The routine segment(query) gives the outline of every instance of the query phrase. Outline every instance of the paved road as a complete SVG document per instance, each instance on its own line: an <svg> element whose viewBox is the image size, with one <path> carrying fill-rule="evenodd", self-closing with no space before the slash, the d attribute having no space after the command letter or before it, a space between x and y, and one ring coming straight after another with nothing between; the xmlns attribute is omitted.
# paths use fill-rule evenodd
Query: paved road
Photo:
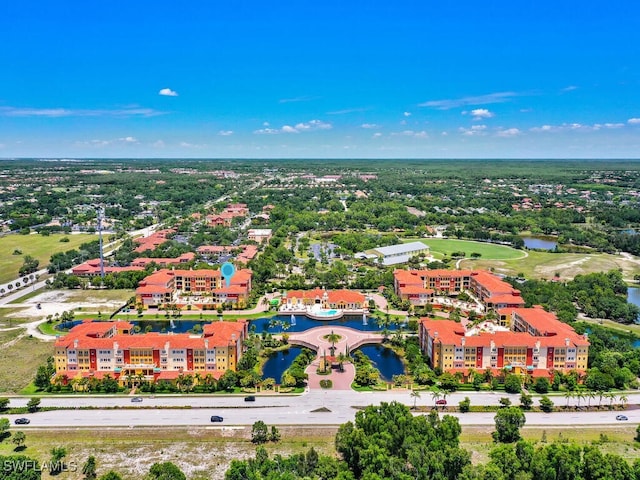
<svg viewBox="0 0 640 480"><path fill-rule="evenodd" d="M12 424L15 418L26 416L32 421L27 427L21 425L15 428L52 427L167 426L211 425L216 427L234 425L242 426L251 425L258 420L277 425L338 425L355 418L356 407L379 403L380 398L389 401L399 396L395 394L358 393L353 391L351 395L335 395L328 391L312 391L300 396L258 396L255 403L244 402L242 397L183 397L153 398L145 397L142 403L132 403L129 398L92 398L84 397L43 399L42 406L54 403L70 403L78 407L90 404L115 405L126 408L107 410L74 410L41 412L23 415L7 415ZM633 424L640 422L640 410L630 410L625 412L630 421L622 422L616 420L617 411L534 413L526 413L527 425L550 426ZM460 419L462 425L494 426L495 412L452 414ZM196 408L186 409L152 408L175 403L184 403L187 399ZM224 417L224 425L210 423L211 414ZM400 400L408 404L413 403L406 392ZM27 402L13 399L11 405ZM318 408L330 410L319 412Z"/></svg>

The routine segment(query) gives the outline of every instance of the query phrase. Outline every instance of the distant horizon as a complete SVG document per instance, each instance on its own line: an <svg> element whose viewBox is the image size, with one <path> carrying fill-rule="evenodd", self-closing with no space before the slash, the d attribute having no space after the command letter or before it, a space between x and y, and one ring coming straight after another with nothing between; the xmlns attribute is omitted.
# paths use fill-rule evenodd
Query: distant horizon
<svg viewBox="0 0 640 480"><path fill-rule="evenodd" d="M276 161L309 160L356 161L482 161L606 161L628 161L633 162L640 161L640 157L634 158L616 157L567 157L563 158L559 157L468 157L464 158L444 157L388 157L384 158L380 157L373 158L369 157L80 157L54 156L52 157L0 157L0 161L18 161L25 160L55 162L94 161L154 160L165 161L208 161Z"/></svg>
<svg viewBox="0 0 640 480"><path fill-rule="evenodd" d="M4 4L0 18L0 64L0 157L13 158L364 158L546 158L637 158L640 152L640 2L626 2L617 8L613 3L541 0L517 5L507 0L440 2L401 0L397 2L349 2L330 0L320 3L242 1L238 2L128 2L117 6L99 2L25 0Z"/></svg>

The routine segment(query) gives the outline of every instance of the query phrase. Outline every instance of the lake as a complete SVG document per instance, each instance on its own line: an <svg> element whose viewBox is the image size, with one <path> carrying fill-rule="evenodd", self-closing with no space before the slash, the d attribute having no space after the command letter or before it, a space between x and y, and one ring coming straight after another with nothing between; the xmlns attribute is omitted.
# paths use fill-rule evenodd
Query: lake
<svg viewBox="0 0 640 480"><path fill-rule="evenodd" d="M274 352L265 363L263 367L263 372L262 379L270 378L274 378L277 384L280 384L282 375L291 365L294 360L302 352L302 347L293 347L293 346L286 350Z"/></svg>
<svg viewBox="0 0 640 480"><path fill-rule="evenodd" d="M640 287L628 287L627 292L627 302L635 305L639 307L640 307ZM639 317L637 321L640 321L640 317Z"/></svg>
<svg viewBox="0 0 640 480"><path fill-rule="evenodd" d="M381 331L382 327L376 322L375 318L367 316L347 316L337 320L314 320L302 315L279 315L269 318L260 318L248 321L250 330L256 333L268 332L272 334L302 332L311 328L322 326L343 326L363 331ZM147 319L127 320L136 327L140 327L140 334L147 331L167 333L192 333L201 334L203 326L216 320ZM390 331L396 331L401 325L406 329L403 317L400 323L392 323L386 328ZM79 320L59 325L55 328L64 329L71 328L83 321Z"/></svg>
<svg viewBox="0 0 640 480"><path fill-rule="evenodd" d="M557 241L553 240L553 237L522 237L525 247L531 249L554 250L557 246Z"/></svg>
<svg viewBox="0 0 640 480"><path fill-rule="evenodd" d="M375 366L380 372L381 378L386 381L391 381L393 376L405 373L404 372L404 366L399 356L391 349L378 344L373 344L369 345L364 345L358 349L371 359Z"/></svg>

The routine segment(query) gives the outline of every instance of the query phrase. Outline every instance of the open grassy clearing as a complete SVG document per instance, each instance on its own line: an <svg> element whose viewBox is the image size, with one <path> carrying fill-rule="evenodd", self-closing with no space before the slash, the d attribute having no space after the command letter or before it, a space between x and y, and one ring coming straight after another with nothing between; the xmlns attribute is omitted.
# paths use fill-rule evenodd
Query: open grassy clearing
<svg viewBox="0 0 640 480"><path fill-rule="evenodd" d="M33 321L26 316L26 314L23 318L20 314L28 309L28 307L6 307L2 306L4 307L0 307L0 328L6 326L12 326L17 325L26 321Z"/></svg>
<svg viewBox="0 0 640 480"><path fill-rule="evenodd" d="M75 289L77 290L69 290L67 298L69 302L75 302L98 303L108 301L112 301L125 302L135 295L135 291L130 289L116 290L108 290L104 289L100 290L95 289L81 290Z"/></svg>
<svg viewBox="0 0 640 480"><path fill-rule="evenodd" d="M14 329L16 330L0 331L0 348L6 348L5 345L9 342L13 341L19 336L24 333L24 329Z"/></svg>
<svg viewBox="0 0 640 480"><path fill-rule="evenodd" d="M111 469L118 470L126 480L140 479L154 462L171 461L178 465L191 480L222 479L232 459L245 459L254 455L255 447L250 441L250 427L231 428L227 427L177 427L169 428L102 429L99 436L91 429L52 429L40 430L22 429L27 434L25 454L42 461L49 459L51 447L64 446L68 451L67 462L77 462L80 470L88 455L94 455L97 459L98 473L102 474ZM636 429L632 427L600 427L594 428L523 428L522 433L526 439L539 443L545 434L548 442L567 439L585 445L599 442L601 433L609 440L598 445L604 453L616 453L631 462L640 456L639 445L632 441ZM333 445L337 427L279 427L283 440L277 444L269 444L265 446L271 457L276 454L286 455L303 452L312 447L323 454L336 455ZM489 452L494 445L491 438L492 427L463 427L461 438L461 447L471 451L473 463L487 463ZM13 446L8 440L0 444L0 456L13 453ZM83 478L80 472L65 474L64 478L74 480ZM42 479L52 478L45 474Z"/></svg>
<svg viewBox="0 0 640 480"><path fill-rule="evenodd" d="M579 320L588 322L589 323L597 324L610 329L615 330L626 333L633 334L640 338L640 324L623 324L606 319L579 318Z"/></svg>
<svg viewBox="0 0 640 480"><path fill-rule="evenodd" d="M551 443L555 441L571 441L583 446L598 444L599 449L604 453L611 453L619 455L631 463L640 456L640 444L633 441L635 434L635 425L621 427L617 426L577 427L572 428L562 427L529 427L525 426L521 431L522 438L543 446L543 439L546 435L546 442ZM489 452L495 445L490 434L494 431L494 427L463 426L460 438L461 447L472 452L472 463L485 463L489 461ZM600 443L601 438L607 438L606 442Z"/></svg>
<svg viewBox="0 0 640 480"><path fill-rule="evenodd" d="M30 383L35 376L38 366L46 363L46 359L53 354L53 344L41 341L27 336L21 339L14 344L8 347L0 349L0 393L18 393Z"/></svg>
<svg viewBox="0 0 640 480"><path fill-rule="evenodd" d="M68 451L67 462L74 461L79 465L79 472L64 474L65 479L82 480L81 467L90 454L96 457L99 476L111 469L120 472L126 480L137 480L143 477L154 462L172 461L181 468L190 480L221 479L233 459L244 459L255 455L255 447L250 441L250 428L208 427L195 427L189 428L177 427L173 428L135 429L103 429L98 436L93 429L33 430L23 429L27 436L25 454L42 461L50 459L50 449L55 446L65 446ZM323 454L333 454L333 440L336 428L291 429L281 427L282 442L264 445L270 455L286 455L305 451L312 447ZM8 440L0 445L0 456L13 452L13 446ZM43 474L43 479L58 478Z"/></svg>
<svg viewBox="0 0 640 480"><path fill-rule="evenodd" d="M562 280L572 279L577 275L621 269L625 278L632 278L636 274L640 273L640 265L632 260L619 255L596 253L592 254L552 253L529 251L526 258L506 260L490 260L483 258L476 260L462 260L461 268L493 269L497 273L515 276L521 273L527 278L546 279L552 279L557 272Z"/></svg>
<svg viewBox="0 0 640 480"><path fill-rule="evenodd" d="M0 251L5 252L0 261L0 283L6 283L18 278L18 272L24 261L24 256L29 255L39 260L39 268L43 268L47 265L52 254L73 249L84 243L97 239L97 235L85 234L77 234L72 235L54 234L47 236L43 236L38 234L24 235L15 234L0 237ZM22 255L11 255L16 249L21 250ZM70 242L59 242L62 237L68 238Z"/></svg>
<svg viewBox="0 0 640 480"><path fill-rule="evenodd" d="M454 252L464 252L468 258L472 253L476 253L480 254L482 259L508 260L521 258L525 256L525 251L515 249L509 246L480 242L454 239L432 238L422 238L418 239L404 239L404 243L415 241L419 241L430 247L431 254L450 255Z"/></svg>

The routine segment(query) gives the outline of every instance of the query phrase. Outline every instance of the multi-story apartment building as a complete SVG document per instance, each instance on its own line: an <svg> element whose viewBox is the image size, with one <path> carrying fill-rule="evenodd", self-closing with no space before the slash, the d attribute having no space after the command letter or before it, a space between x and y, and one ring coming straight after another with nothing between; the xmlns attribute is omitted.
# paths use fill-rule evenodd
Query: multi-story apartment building
<svg viewBox="0 0 640 480"><path fill-rule="evenodd" d="M424 305L432 302L435 296L453 296L465 291L472 294L488 308L495 309L510 307L517 308L526 305L519 291L503 280L487 271L453 270L435 269L437 270L394 270L394 286L396 294L403 300L407 300L414 305Z"/></svg>
<svg viewBox="0 0 640 480"><path fill-rule="evenodd" d="M154 250L160 245L168 241L168 236L176 232L176 230L172 229L164 229L156 232L147 237L141 237L134 239L134 243L139 245L133 250L136 252L143 252L147 250Z"/></svg>
<svg viewBox="0 0 640 480"><path fill-rule="evenodd" d="M237 270L231 279L228 286L219 270L176 270L162 269L146 277L140 282L136 292L136 303L143 309L163 309L169 304L174 305L178 308L198 309L202 310L213 309L228 303L240 307L246 305L251 289L252 272L248 269Z"/></svg>
<svg viewBox="0 0 640 480"><path fill-rule="evenodd" d="M532 308L507 308L499 310L499 314L511 330L495 328L490 326L484 331L476 329L467 331L462 324L448 320L421 319L419 334L420 346L429 359L433 367L443 371L468 373L469 369L480 370L491 369L497 372L505 368L516 373L526 373L535 376L548 376L552 370L564 372L572 370L585 371L587 367L589 343L585 336L579 335L568 325L559 321L553 313L547 312L540 307Z"/></svg>
<svg viewBox="0 0 640 480"><path fill-rule="evenodd" d="M237 363L243 355L242 346L248 331L247 322L242 320L237 322L215 322L204 326L203 335L146 333L147 334L131 334L133 325L127 322L85 322L73 328L67 335L56 340L54 357L56 376L69 380L78 376L102 378L107 373L122 383L133 377L147 381L174 380L180 375L192 374L211 375L218 378L228 370L236 370Z"/></svg>

